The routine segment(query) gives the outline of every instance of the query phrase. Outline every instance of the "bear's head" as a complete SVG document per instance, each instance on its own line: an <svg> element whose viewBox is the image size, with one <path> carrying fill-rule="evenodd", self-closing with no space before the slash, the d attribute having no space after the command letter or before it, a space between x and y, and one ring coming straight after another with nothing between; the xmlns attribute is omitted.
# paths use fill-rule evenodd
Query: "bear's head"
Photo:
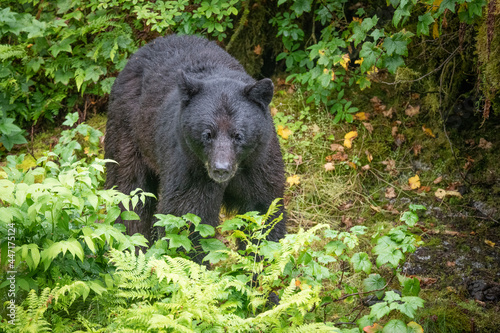
<svg viewBox="0 0 500 333"><path fill-rule="evenodd" d="M246 83L241 80L222 77L213 77L205 79L197 79L180 71L178 84L181 101L180 120L183 138L189 148L205 167L209 177L219 184L229 181L236 173L241 165L261 151L265 151L265 147L274 133L273 124L268 106L272 99L273 93L273 84L270 78L251 83Z"/></svg>

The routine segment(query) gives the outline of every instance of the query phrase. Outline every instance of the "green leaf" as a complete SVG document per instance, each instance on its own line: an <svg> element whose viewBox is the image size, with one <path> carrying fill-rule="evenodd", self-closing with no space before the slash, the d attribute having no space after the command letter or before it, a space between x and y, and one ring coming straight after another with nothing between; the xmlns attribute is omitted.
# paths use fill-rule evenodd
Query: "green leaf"
<svg viewBox="0 0 500 333"><path fill-rule="evenodd" d="M193 214L189 213L184 215L183 214L183 218L188 221L192 223L196 226L198 226L200 224L201 220L201 218Z"/></svg>
<svg viewBox="0 0 500 333"><path fill-rule="evenodd" d="M360 253L356 253L352 256L351 260L351 264L352 264L356 272L364 271L365 273L370 274L372 266L372 264L367 253L362 252Z"/></svg>
<svg viewBox="0 0 500 333"><path fill-rule="evenodd" d="M227 253L211 251L210 253L209 253L204 257L202 261L208 261L212 264L218 263L218 262L222 260L226 260L228 258L228 254Z"/></svg>
<svg viewBox="0 0 500 333"><path fill-rule="evenodd" d="M406 223L408 226L413 227L418 221L419 220L418 215L411 211L407 211L405 212L404 212L400 219L401 221Z"/></svg>
<svg viewBox="0 0 500 333"><path fill-rule="evenodd" d="M399 55L394 55L392 56L386 56L383 58L385 67L388 69L391 74L397 73L396 72L399 67L400 67L405 65L404 58Z"/></svg>
<svg viewBox="0 0 500 333"><path fill-rule="evenodd" d="M227 248L221 241L217 239L212 238L210 239L204 239L200 240L200 243L204 251L210 251L227 250Z"/></svg>
<svg viewBox="0 0 500 333"><path fill-rule="evenodd" d="M155 217L159 219L158 220L154 225L154 226L165 227L166 231L168 231L172 230L176 228L181 228L188 225L187 224L187 223L183 218L174 216L170 214L166 215L160 214L156 214Z"/></svg>
<svg viewBox="0 0 500 333"><path fill-rule="evenodd" d="M424 35L428 36L429 34L429 25L433 23L434 23L434 18L433 18L431 13L429 12L425 14L418 17L417 32L417 36Z"/></svg>
<svg viewBox="0 0 500 333"><path fill-rule="evenodd" d="M232 230L237 230L246 225L248 223L243 220L239 218L235 218L233 219L227 220L223 222L221 226L219 226L222 232Z"/></svg>
<svg viewBox="0 0 500 333"><path fill-rule="evenodd" d="M164 238L162 239L168 239L169 241L169 248L172 249L176 249L181 246L185 249L186 253L190 251L192 247L191 242L187 236L186 235L170 234L166 234Z"/></svg>
<svg viewBox="0 0 500 333"><path fill-rule="evenodd" d="M121 216L122 220L126 221L131 220L140 220L140 218L137 213L136 213L133 211L123 211L121 214Z"/></svg>
<svg viewBox="0 0 500 333"><path fill-rule="evenodd" d="M198 231L202 237L213 236L214 236L215 232L215 228L209 225L201 223L196 226L195 231Z"/></svg>
<svg viewBox="0 0 500 333"><path fill-rule="evenodd" d="M402 333L406 332L406 326L404 322L400 320L399 320L394 319L390 321L384 326L383 333Z"/></svg>
<svg viewBox="0 0 500 333"><path fill-rule="evenodd" d="M297 15L298 16L302 15L305 12L310 12L311 10L311 8L312 0L294 0L291 9L294 10Z"/></svg>
<svg viewBox="0 0 500 333"><path fill-rule="evenodd" d="M100 66L94 66L96 65L88 67L85 70L85 74L84 81L91 81L96 82L99 80L100 76L106 74Z"/></svg>
<svg viewBox="0 0 500 333"><path fill-rule="evenodd" d="M57 57L57 55L61 52L65 52L72 53L72 49L71 44L73 40L69 38L66 38L65 40L59 41L50 47L49 50L51 53L53 57Z"/></svg>
<svg viewBox="0 0 500 333"><path fill-rule="evenodd" d="M410 204L409 207L410 210L413 211L422 210L426 210L427 208L425 206L416 204Z"/></svg>
<svg viewBox="0 0 500 333"><path fill-rule="evenodd" d="M259 250L259 254L263 255L266 258L270 260L274 259L276 254L279 254L279 252L282 246L280 243L271 241L264 240Z"/></svg>
<svg viewBox="0 0 500 333"><path fill-rule="evenodd" d="M371 275L363 280L363 290L369 292L367 291L371 291L381 289L385 286L386 282L386 280L378 274L371 274ZM383 290L378 292L376 292L376 296L380 299L384 294Z"/></svg>
<svg viewBox="0 0 500 333"><path fill-rule="evenodd" d="M377 303L371 306L370 316L373 316L377 318L377 320L381 319L383 317L388 314L391 310L387 304L387 302L379 302L381 303Z"/></svg>

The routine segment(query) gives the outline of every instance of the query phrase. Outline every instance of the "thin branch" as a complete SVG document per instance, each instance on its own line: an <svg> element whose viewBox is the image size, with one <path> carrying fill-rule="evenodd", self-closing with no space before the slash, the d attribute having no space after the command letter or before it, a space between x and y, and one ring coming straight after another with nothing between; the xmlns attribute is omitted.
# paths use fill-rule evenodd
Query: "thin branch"
<svg viewBox="0 0 500 333"><path fill-rule="evenodd" d="M452 59L458 51L459 51L460 47L457 47L443 63L439 66L433 70L426 74L416 79L412 80L400 80L393 82L378 81L381 83L389 85L396 85L402 83L411 83L419 81L434 73L438 71Z"/></svg>

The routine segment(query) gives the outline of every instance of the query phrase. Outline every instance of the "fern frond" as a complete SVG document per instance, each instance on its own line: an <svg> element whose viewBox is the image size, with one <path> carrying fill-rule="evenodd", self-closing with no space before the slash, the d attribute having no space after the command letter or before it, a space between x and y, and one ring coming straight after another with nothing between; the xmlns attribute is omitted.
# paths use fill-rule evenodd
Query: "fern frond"
<svg viewBox="0 0 500 333"><path fill-rule="evenodd" d="M10 58L25 58L27 54L26 51L26 47L25 47L21 45L10 45L0 44L0 60L2 61L6 60Z"/></svg>

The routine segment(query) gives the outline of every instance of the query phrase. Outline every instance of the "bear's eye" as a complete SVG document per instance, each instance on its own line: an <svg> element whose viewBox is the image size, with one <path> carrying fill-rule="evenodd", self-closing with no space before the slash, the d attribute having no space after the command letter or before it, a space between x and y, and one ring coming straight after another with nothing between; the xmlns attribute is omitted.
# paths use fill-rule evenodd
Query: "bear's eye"
<svg viewBox="0 0 500 333"><path fill-rule="evenodd" d="M212 138L212 134L210 130L205 130L202 134L202 140L206 142L210 142Z"/></svg>

